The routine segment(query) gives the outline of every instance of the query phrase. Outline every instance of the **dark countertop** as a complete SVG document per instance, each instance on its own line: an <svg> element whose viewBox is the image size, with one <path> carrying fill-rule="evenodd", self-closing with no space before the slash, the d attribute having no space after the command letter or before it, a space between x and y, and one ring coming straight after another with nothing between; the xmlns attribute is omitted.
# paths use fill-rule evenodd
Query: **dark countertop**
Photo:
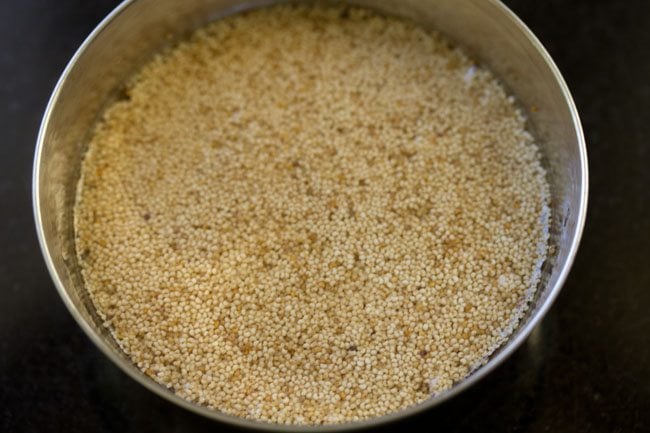
<svg viewBox="0 0 650 433"><path fill-rule="evenodd" d="M582 245L568 281L549 314L524 346L496 371L472 389L425 414L388 427L384 431L425 426L443 431L511 432L650 432L650 1L549 0L542 2L510 0L506 1L535 32L556 60L574 95L587 136L590 167L590 206ZM68 59L92 28L118 3L114 0L4 0L0 2L0 338L0 432L67 432L230 431L229 427L200 418L157 397L126 376L96 349L68 314L47 273L35 236L31 205L31 165L37 129L50 92Z"/></svg>

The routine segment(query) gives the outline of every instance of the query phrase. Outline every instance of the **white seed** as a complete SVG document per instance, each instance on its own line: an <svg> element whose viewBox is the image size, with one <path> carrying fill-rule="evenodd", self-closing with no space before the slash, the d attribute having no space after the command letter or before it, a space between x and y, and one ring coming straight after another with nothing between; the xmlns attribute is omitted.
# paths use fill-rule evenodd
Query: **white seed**
<svg viewBox="0 0 650 433"><path fill-rule="evenodd" d="M234 415L281 423L316 424L357 420L396 411L451 387L483 362L512 332L533 294L547 250L548 190L533 137L524 129L525 119L495 78L437 35L407 22L379 16L366 10L299 6L279 6L224 19L196 32L190 39L154 58L128 84L128 98L112 104L94 133L85 162L76 211L77 248L90 298L123 349L145 373L185 398Z"/></svg>

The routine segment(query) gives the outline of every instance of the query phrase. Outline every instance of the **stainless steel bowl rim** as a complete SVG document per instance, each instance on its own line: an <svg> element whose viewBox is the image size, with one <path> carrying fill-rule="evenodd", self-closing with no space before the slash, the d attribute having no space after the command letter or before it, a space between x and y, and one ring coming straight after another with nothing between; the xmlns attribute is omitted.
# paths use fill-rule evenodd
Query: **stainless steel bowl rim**
<svg viewBox="0 0 650 433"><path fill-rule="evenodd" d="M105 29L112 20L138 0L124 0L100 22L79 47L67 65L56 85L50 98L41 123L38 135L33 170L32 198L37 233L41 250L49 272L61 297L70 313L89 338L109 359L132 378L156 394L181 407L206 417L241 427L272 431L305 432L319 432L349 430L371 427L391 422L416 414L439 404L460 393L482 379L516 351L548 311L563 286L575 257L582 234L586 217L588 194L588 169L585 139L578 113L570 92L562 76L554 62L542 44L527 26L506 6L500 0L484 0L501 8L518 27L543 58L561 89L571 113L573 124L578 136L582 188L576 227L566 261L555 285L539 307L536 315L530 318L517 335L508 341L503 349L467 378L447 391L418 404L390 414L365 420L338 424L314 425L284 425L252 420L230 415L192 403L166 390L161 386L128 368L124 360L116 355L113 351L85 321L75 307L55 269L52 259L46 245L39 201L39 173L42 150L50 117L61 90L75 64L95 38Z"/></svg>

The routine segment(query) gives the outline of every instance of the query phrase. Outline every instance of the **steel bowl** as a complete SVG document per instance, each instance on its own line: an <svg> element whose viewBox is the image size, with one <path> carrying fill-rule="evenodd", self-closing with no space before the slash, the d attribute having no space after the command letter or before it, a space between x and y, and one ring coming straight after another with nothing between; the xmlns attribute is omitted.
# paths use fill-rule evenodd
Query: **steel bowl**
<svg viewBox="0 0 650 433"><path fill-rule="evenodd" d="M331 431L373 426L408 416L437 405L468 388L492 371L520 346L549 309L566 279L577 250L586 215L588 182L586 148L578 114L566 84L549 55L528 28L505 6L497 0L357 0L350 3L414 20L423 26L436 29L461 46L477 61L488 66L519 100L540 145L550 185L552 217L549 256L542 268L543 276L529 310L507 342L489 358L487 362L449 390L412 407L383 416L350 423L315 426L286 426L239 418L186 401L142 373L118 346L111 335L103 326L85 290L75 252L73 221L73 208L82 159L89 140L89 133L106 106L119 97L124 81L155 53L174 40L182 38L198 27L227 15L278 2L271 0L126 0L107 16L88 37L71 59L54 90L44 115L36 146L33 179L33 202L37 231L45 261L62 299L72 315L88 336L118 367L147 388L177 405L212 419L249 428L290 431Z"/></svg>

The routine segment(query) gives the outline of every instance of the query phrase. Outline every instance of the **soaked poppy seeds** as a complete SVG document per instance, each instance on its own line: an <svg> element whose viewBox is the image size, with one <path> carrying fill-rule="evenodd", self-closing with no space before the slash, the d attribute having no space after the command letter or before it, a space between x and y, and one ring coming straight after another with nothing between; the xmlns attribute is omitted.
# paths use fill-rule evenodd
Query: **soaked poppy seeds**
<svg viewBox="0 0 650 433"><path fill-rule="evenodd" d="M317 424L350 421L383 415L420 402L464 379L506 340L524 312L538 282L540 266L546 255L549 192L534 139L525 129L525 119L490 72L477 66L440 36L403 21L364 10L305 6L279 6L226 18L195 32L188 40L154 58L128 84L127 96L110 106L95 131L84 163L75 213L77 250L89 296L121 347L146 374L184 398L232 415L280 423Z"/></svg>

